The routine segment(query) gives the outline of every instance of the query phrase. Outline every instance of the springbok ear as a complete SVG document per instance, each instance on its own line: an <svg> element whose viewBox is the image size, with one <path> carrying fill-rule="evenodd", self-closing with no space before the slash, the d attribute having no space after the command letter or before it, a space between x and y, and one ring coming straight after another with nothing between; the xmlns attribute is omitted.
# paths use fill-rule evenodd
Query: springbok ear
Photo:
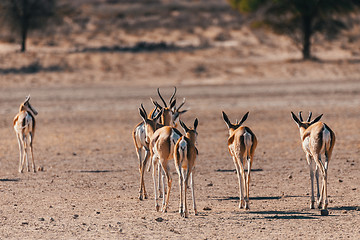
<svg viewBox="0 0 360 240"><path fill-rule="evenodd" d="M163 109L161 109L153 119L154 120L158 120L161 116L163 113Z"/></svg>
<svg viewBox="0 0 360 240"><path fill-rule="evenodd" d="M224 111L222 111L222 115L223 119L225 122L228 128L231 128L232 126L232 125L228 117Z"/></svg>
<svg viewBox="0 0 360 240"><path fill-rule="evenodd" d="M28 102L30 99L30 93L26 98L24 102Z"/></svg>
<svg viewBox="0 0 360 240"><path fill-rule="evenodd" d="M196 118L194 122L194 130L196 131L198 124L198 119Z"/></svg>
<svg viewBox="0 0 360 240"><path fill-rule="evenodd" d="M242 125L243 121L244 123L248 117L249 113L248 111L243 117L238 124L239 126Z"/></svg>
<svg viewBox="0 0 360 240"><path fill-rule="evenodd" d="M178 119L180 114L178 113L180 112L175 112L173 115L173 122L174 122Z"/></svg>
<svg viewBox="0 0 360 240"><path fill-rule="evenodd" d="M311 122L310 125L311 125L319 121L323 115L322 113L321 115L320 115Z"/></svg>
<svg viewBox="0 0 360 240"><path fill-rule="evenodd" d="M181 104L177 107L178 112L184 104L185 104L186 100L184 97L183 100Z"/></svg>
<svg viewBox="0 0 360 240"><path fill-rule="evenodd" d="M151 97L150 99L151 101L155 107L160 109L161 111L162 107L157 101L154 101Z"/></svg>
<svg viewBox="0 0 360 240"><path fill-rule="evenodd" d="M179 120L181 121L179 121L181 126L185 132L188 132L190 130L188 128L183 121Z"/></svg>
<svg viewBox="0 0 360 240"><path fill-rule="evenodd" d="M292 117L294 121L295 121L298 126L302 125L301 124L300 120L299 120L293 112L291 112Z"/></svg>
<svg viewBox="0 0 360 240"><path fill-rule="evenodd" d="M147 115L145 111L144 113L144 110L140 108L139 109L139 113L144 122L146 122L147 118ZM143 109L143 106L142 107Z"/></svg>

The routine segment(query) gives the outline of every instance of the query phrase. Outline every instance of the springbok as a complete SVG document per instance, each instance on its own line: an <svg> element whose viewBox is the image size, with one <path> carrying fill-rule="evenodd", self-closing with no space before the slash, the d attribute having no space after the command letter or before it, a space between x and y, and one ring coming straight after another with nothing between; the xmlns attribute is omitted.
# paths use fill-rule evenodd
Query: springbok
<svg viewBox="0 0 360 240"><path fill-rule="evenodd" d="M171 187L172 180L169 173L168 165L168 161L172 159L174 151L174 147L178 140L182 135L176 128L169 126L165 126L158 129L157 130L148 122L144 113L140 113L141 117L142 117L145 124L146 135L148 139L150 139L149 145L149 149L151 154L151 158L153 170L154 191L155 207L158 212L159 210L159 206L157 202L158 197L157 194L156 171L156 167L159 162L164 174L162 178L166 177L167 181L167 188L166 199L165 196L165 187L162 188L163 192L163 200L162 211L166 212L168 204Z"/></svg>
<svg viewBox="0 0 360 240"><path fill-rule="evenodd" d="M335 134L325 123L319 122L323 114L319 115L318 117L311 121L312 114L310 111L307 121L304 121L300 110L298 119L292 111L291 114L293 119L299 127L303 151L305 152L308 165L310 169L311 191L311 199L310 208L313 209L315 204L314 191L313 181L314 177L314 173L313 169L312 158L313 158L316 165L315 176L316 178L317 188L318 208L322 208L324 210L324 214L328 214L327 209L328 204L327 193L327 172L328 166L332 153L335 143ZM322 175L322 186L321 191L319 191L319 169ZM325 154L325 162L323 163L321 159L321 154Z"/></svg>
<svg viewBox="0 0 360 240"><path fill-rule="evenodd" d="M174 88L174 92L170 98L169 103L169 107L164 99L161 95L159 88L157 88L157 92L164 105L164 107L163 107L155 101L154 100L150 98L155 107L159 111L163 111L160 119L160 123L165 126L171 126L176 128L177 127L177 123L176 122L180 117L180 115L188 111L186 110L180 111L181 107L185 104L185 98L184 98L182 103L177 108L176 105L176 100L175 95L177 90L175 86ZM160 183L162 174L161 173L161 168L159 164L158 167L158 172L159 170L158 177L159 177L158 182L159 197L162 197L162 195L160 187ZM166 179L162 178L162 183L163 189L165 186L165 180ZM148 168L148 172L150 171L152 164L149 164Z"/></svg>
<svg viewBox="0 0 360 240"><path fill-rule="evenodd" d="M32 161L32 166L33 172L36 172L35 164L34 160L33 151L33 144L35 132L35 128L36 124L34 115L36 115L39 113L30 105L30 95L26 97L24 102L20 105L19 112L15 117L13 121L13 125L18 141L20 154L19 167L19 172L22 173L24 168L25 161L26 161L27 169L28 173L30 170L28 156L28 148L30 148Z"/></svg>
<svg viewBox="0 0 360 240"><path fill-rule="evenodd" d="M195 166L196 156L198 155L198 151L196 147L196 141L198 133L197 133L196 129L198 125L198 119L196 118L194 122L194 127L190 130L180 119L180 124L185 132L186 136L180 137L175 146L174 155L175 165L179 178L180 200L179 211L180 215L184 217L188 217L187 198L186 194L187 192L188 183L189 175L191 180L191 187L193 204L194 214L197 215L197 211L196 207L194 189L193 170Z"/></svg>
<svg viewBox="0 0 360 240"><path fill-rule="evenodd" d="M257 144L257 139L255 135L248 126L241 126L248 116L249 112L244 115L240 122L236 121L236 123L232 124L229 119L225 112L222 112L223 119L228 127L229 132L228 145L228 149L233 159L235 166L239 182L240 196L240 201L239 208L249 209L249 197L250 175L254 154ZM244 162L245 158L247 161L247 177L245 177Z"/></svg>
<svg viewBox="0 0 360 240"><path fill-rule="evenodd" d="M160 125L176 126L176 122L180 115L186 112L187 110L180 111L180 108L185 104L185 98L178 108L176 106L176 102L175 98L176 90L176 86L172 95L170 98L169 103L169 107L168 107L163 97L161 96L159 88L157 90L158 95L163 102L166 107L163 107L155 101L150 98L155 107L148 115L148 120L152 119L159 120L161 124L156 127L161 127ZM150 155L149 147L145 140L146 140L145 124L143 120L134 127L132 132L132 136L139 162L140 180L140 190L139 199L148 198L145 190L145 186L142 173L145 168L147 162ZM149 172L151 168L151 164L149 164L148 170ZM141 106L145 113L146 113L145 109ZM144 157L142 152L144 149ZM160 181L160 173L159 175L159 183ZM159 112L163 112L159 115L158 114ZM159 192L160 190L160 184L159 186ZM160 165L159 170L160 172Z"/></svg>
<svg viewBox="0 0 360 240"><path fill-rule="evenodd" d="M133 138L134 144L139 161L140 182L139 197L140 200L147 199L147 195L145 187L144 178L144 173L147 162L150 156L149 145L149 141L146 135L145 126L144 120L138 124L137 124L132 132L132 136ZM163 111L162 110L158 111L154 109L149 115L146 119L150 124L157 128L161 127L157 122L161 116ZM141 103L140 116L143 112L147 117L146 112L142 104ZM142 159L142 150L145 150L144 159Z"/></svg>

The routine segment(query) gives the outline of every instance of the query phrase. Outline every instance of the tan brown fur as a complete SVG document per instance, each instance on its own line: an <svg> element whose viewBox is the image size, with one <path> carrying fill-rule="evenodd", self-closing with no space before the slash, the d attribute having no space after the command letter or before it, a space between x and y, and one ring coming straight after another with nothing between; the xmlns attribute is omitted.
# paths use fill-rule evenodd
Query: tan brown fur
<svg viewBox="0 0 360 240"><path fill-rule="evenodd" d="M174 146L177 140L181 137L181 133L175 128L169 126L165 126L153 132L153 134L149 133L150 137L151 135L150 141L150 145L149 145L153 167L153 174L155 198L155 205L157 212L159 209L159 205L157 204L156 183L156 171L155 171L157 164L160 164L164 174L163 178L166 177L167 183L167 191L165 196L164 187L163 185L163 196L164 196L163 200L162 211L166 213L171 189L172 180L168 168L168 161L173 158ZM146 129L149 130L149 128Z"/></svg>
<svg viewBox="0 0 360 240"><path fill-rule="evenodd" d="M140 114L143 119L143 121L137 124L134 128L132 132L132 136L134 144L139 161L140 182L139 195L139 199L147 198L147 194L145 186L144 177L145 168L148 160L150 156L149 145L149 141L150 137L146 136L146 131L145 127L152 128L154 132L158 128L164 126L158 123L157 122L163 111L158 112L152 119L155 108L148 116L143 106L141 104ZM142 148L145 152L144 159L142 159ZM143 140L140 131L144 131L142 134L145 136ZM147 124L144 124L146 120Z"/></svg>
<svg viewBox="0 0 360 240"><path fill-rule="evenodd" d="M179 211L180 215L184 217L188 217L187 197L188 180L190 176L191 181L191 185L193 204L194 214L197 215L197 212L195 200L194 187L193 172L195 165L196 158L198 153L196 146L196 142L197 134L196 129L198 124L198 120L196 118L194 122L194 127L190 129L180 120L180 124L183 128L186 134L186 135L181 137L177 142L174 148L174 155L175 165L179 178L180 200Z"/></svg>
<svg viewBox="0 0 360 240"><path fill-rule="evenodd" d="M240 122L233 124L231 123L226 114L222 111L224 121L227 125L229 130L228 147L229 152L233 159L235 165L239 183L240 199L239 208L249 209L249 198L250 176L251 168L253 161L255 151L257 144L257 139L255 135L250 128L245 126L240 125L247 119L248 113L245 114ZM247 170L247 174L245 178L245 159L248 166Z"/></svg>
<svg viewBox="0 0 360 240"><path fill-rule="evenodd" d="M36 172L34 157L33 152L33 142L34 140L36 123L34 115L37 115L37 111L31 106L30 102L30 96L28 96L24 102L20 105L19 109L19 113L14 117L13 124L14 129L18 140L20 156L19 165L19 172L21 173L23 172L25 161L27 166L27 171L30 171L29 163L28 158L28 149L30 149L32 161L32 166L33 172Z"/></svg>
<svg viewBox="0 0 360 240"><path fill-rule="evenodd" d="M311 201L310 208L314 208L315 199L314 194L313 180L314 176L313 168L312 163L312 158L316 164L315 177L316 177L317 189L318 207L320 208L327 209L328 204L327 193L327 173L328 165L330 161L335 143L335 134L326 124L319 121L322 115L319 116L312 121L311 121L311 113L310 113L307 121L302 120L301 112L299 112L299 120L293 112L291 112L293 120L296 122L299 128L302 143L302 147L306 155L306 158L310 169L311 189ZM319 170L322 176L322 184L321 191L319 188ZM321 154L325 154L325 160L324 163L321 159Z"/></svg>

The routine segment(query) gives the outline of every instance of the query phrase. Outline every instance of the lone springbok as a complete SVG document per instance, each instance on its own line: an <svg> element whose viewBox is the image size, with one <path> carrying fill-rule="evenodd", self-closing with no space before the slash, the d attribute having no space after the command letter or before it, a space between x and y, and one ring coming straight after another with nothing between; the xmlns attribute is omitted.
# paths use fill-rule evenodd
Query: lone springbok
<svg viewBox="0 0 360 240"><path fill-rule="evenodd" d="M39 113L30 105L30 94L20 106L19 112L15 117L13 121L13 125L18 141L20 154L19 167L19 172L22 173L24 168L25 160L27 167L27 171L30 171L29 163L28 158L28 148L30 148L32 160L32 166L33 172L36 172L35 164L34 160L33 151L33 143L35 132L35 128L36 124L34 115L36 115Z"/></svg>
<svg viewBox="0 0 360 240"><path fill-rule="evenodd" d="M299 114L299 120L293 112L291 112L292 117L298 126L300 131L300 135L303 149L306 155L307 162L309 166L310 170L311 188L311 201L310 208L313 209L315 201L314 194L314 189L313 185L314 173L313 169L312 158L314 159L316 166L315 174L317 185L317 189L318 207L324 209L324 214L328 215L327 208L328 204L327 193L327 172L328 166L332 153L335 143L335 134L325 123L319 122L323 114L319 115L318 117L311 121L312 114L310 111L307 121L304 122L300 111ZM322 186L321 191L319 191L319 169L322 175ZM321 159L321 154L325 153L325 162L323 163Z"/></svg>
<svg viewBox="0 0 360 240"><path fill-rule="evenodd" d="M229 132L228 145L228 149L233 159L237 173L238 178L239 182L240 196L240 201L239 208L249 209L249 196L250 174L251 168L253 160L254 154L257 144L257 139L254 133L250 129L250 128L245 126L241 126L248 116L249 112L244 115L240 122L237 122L233 125L224 111L222 113L223 118L228 128ZM247 177L245 177L244 160L247 160Z"/></svg>
<svg viewBox="0 0 360 240"><path fill-rule="evenodd" d="M187 198L186 194L187 192L188 183L189 175L191 180L191 187L193 204L194 214L197 215L197 211L196 207L194 189L193 170L195 166L195 162L198 151L196 147L196 141L198 133L197 133L196 129L198 125L198 119L196 118L194 122L194 127L190 130L180 119L180 124L185 132L186 136L180 137L175 146L174 155L175 165L179 178L180 200L179 211L180 215L184 217L188 217Z"/></svg>

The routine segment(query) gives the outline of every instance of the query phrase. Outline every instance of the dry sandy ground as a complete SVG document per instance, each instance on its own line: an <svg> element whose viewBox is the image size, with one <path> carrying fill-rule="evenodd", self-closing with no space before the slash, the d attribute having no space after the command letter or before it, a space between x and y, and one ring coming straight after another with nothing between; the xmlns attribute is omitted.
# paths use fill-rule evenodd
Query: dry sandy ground
<svg viewBox="0 0 360 240"><path fill-rule="evenodd" d="M121 71L105 71L82 68L72 71L40 71L34 74L12 73L1 75L0 118L0 177L0 239L143 239L147 238L202 239L248 238L253 239L360 239L359 193L360 147L359 139L360 103L359 64L355 61L306 62L238 59L233 49L207 49L186 52L145 53L94 53L70 54L28 53L23 59L51 57L55 61L77 59L73 62L109 61L113 66L124 65ZM141 120L137 110L142 102L148 110L152 107L148 97L157 99L156 88L160 86L164 96L169 97L175 84L178 88L177 98L187 97L186 107L190 110L181 118L190 125L195 117L199 118L198 156L195 178L195 186L199 215L183 219L178 214L178 193L177 175L172 162L170 166L173 185L168 213L155 212L151 176L147 172L145 180L150 197L142 202L138 200L139 177L137 160L131 137L131 128ZM323 120L336 132L337 140L329 171L329 216L320 216L319 210L309 210L310 188L309 171L302 151L297 127L290 117L290 111L313 111L314 115L324 113ZM250 192L251 200L250 211L238 209L238 186L233 164L226 147L227 129L221 118L221 110L225 110L232 119L239 118L247 111L251 112L246 124L253 129L259 141L254 160ZM45 170L37 173L17 173L18 151L16 139L11 124L20 103L29 92L32 97L32 104L39 111L35 145L36 164ZM15 61L20 54L14 53L0 56ZM193 68L199 65L205 68L194 72ZM227 69L239 69L235 73ZM20 82L24 86L17 89Z"/></svg>

